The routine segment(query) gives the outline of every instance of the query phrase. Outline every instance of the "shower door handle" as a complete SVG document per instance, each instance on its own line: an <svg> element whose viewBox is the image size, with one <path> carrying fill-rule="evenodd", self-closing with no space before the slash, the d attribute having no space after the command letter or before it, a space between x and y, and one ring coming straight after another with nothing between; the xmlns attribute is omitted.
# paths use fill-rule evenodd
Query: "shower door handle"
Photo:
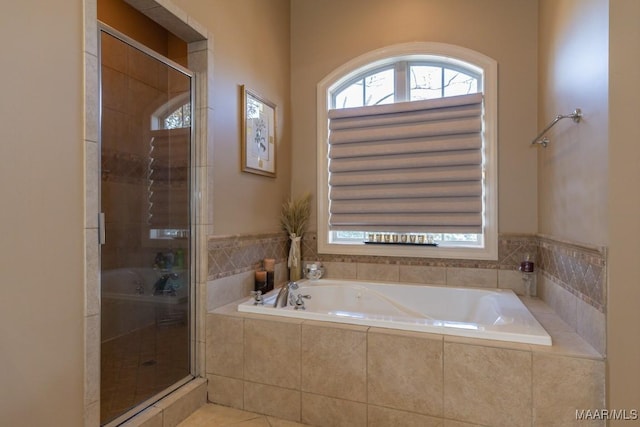
<svg viewBox="0 0 640 427"><path fill-rule="evenodd" d="M99 244L102 245L106 243L106 239L105 220L105 216L104 212L99 212L98 224L99 240Z"/></svg>

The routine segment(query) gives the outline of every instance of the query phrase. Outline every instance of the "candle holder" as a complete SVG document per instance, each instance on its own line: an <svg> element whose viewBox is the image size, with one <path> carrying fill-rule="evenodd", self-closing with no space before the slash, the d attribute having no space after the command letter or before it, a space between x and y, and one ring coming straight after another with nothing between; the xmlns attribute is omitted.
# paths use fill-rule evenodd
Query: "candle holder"
<svg viewBox="0 0 640 427"><path fill-rule="evenodd" d="M267 272L264 270L256 270L255 275L255 280L254 291L260 291L263 295L267 292Z"/></svg>

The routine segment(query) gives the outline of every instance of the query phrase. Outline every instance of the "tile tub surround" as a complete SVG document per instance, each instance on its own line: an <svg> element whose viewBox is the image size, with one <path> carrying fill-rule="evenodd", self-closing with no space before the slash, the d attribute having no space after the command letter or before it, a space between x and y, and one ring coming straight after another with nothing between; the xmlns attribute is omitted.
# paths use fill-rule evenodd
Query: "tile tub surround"
<svg viewBox="0 0 640 427"><path fill-rule="evenodd" d="M303 242L303 260L323 262L326 277L330 278L396 281L404 283L466 286L494 287L511 289L519 295L524 295L524 285L518 267L527 254L533 258L537 272L536 280L539 296L549 304L561 318L603 355L606 350L605 316L606 312L606 248L589 246L560 240L543 235L500 234L499 239L498 261L481 261L398 257L344 256L317 254L315 235L308 232Z"/></svg>
<svg viewBox="0 0 640 427"><path fill-rule="evenodd" d="M361 426L372 425L410 425L431 426L454 425L529 426L580 425L575 419L575 409L604 407L604 360L540 299L522 298L526 305L552 336L555 344L550 347L454 337L446 335L410 332L379 328L265 316L236 312L237 301L207 314L207 359L208 399L215 403L311 425Z"/></svg>
<svg viewBox="0 0 640 427"><path fill-rule="evenodd" d="M606 303L606 248L586 246L541 235L503 234L499 236L498 260L492 261L364 256L347 256L318 254L316 232L306 232L302 240L303 263L320 262L325 266L325 277L339 279L368 279L417 284L494 287L510 289L520 295L524 294L522 275L517 269L526 255L532 256L536 264L538 295L555 310L560 317L603 355L606 348L605 325ZM252 271L264 257L276 258L276 284L287 281L286 259L288 252L288 240L283 231L253 235L215 236L209 238L208 251L209 259L207 293L207 310L212 310L249 294L253 281Z"/></svg>
<svg viewBox="0 0 640 427"><path fill-rule="evenodd" d="M521 276L517 269L526 254L535 255L537 251L537 241L535 236L525 235L507 235L500 238L499 245L499 261L488 261L360 256L318 255L316 232L306 232L302 240L302 255L305 262L321 261L326 268L326 277L346 279L375 279L410 283L449 284L460 286L479 286L510 288L519 293L523 291ZM241 287L247 288L247 284L251 279L249 273L256 269L263 258L276 258L276 283L286 282L288 275L286 266L289 244L286 234L282 232L269 233L244 235L210 236L208 242L208 283L225 278L240 279ZM231 286L224 283L223 287L227 289ZM244 289L244 295L248 295L248 290Z"/></svg>

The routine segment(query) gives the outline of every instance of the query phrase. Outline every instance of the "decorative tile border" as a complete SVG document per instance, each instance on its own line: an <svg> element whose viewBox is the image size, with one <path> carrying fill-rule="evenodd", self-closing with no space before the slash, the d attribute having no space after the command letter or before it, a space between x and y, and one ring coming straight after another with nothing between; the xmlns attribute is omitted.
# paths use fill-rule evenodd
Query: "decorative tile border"
<svg viewBox="0 0 640 427"><path fill-rule="evenodd" d="M308 231L302 240L302 258L307 261L384 264L435 267L456 267L515 271L528 254L535 263L540 273L552 278L564 288L587 303L604 313L606 309L606 248L594 248L563 241L540 235L504 234L499 236L498 261L457 260L453 259L431 259L412 257L394 257L317 254L317 233ZM208 281L245 272L256 268L262 259L268 257L275 258L277 263L286 261L288 250L288 240L286 234L279 232L261 234L221 236L210 237L208 244L209 265L208 270Z"/></svg>
<svg viewBox="0 0 640 427"><path fill-rule="evenodd" d="M571 293L602 312L606 312L606 247L589 247L553 239L547 236L539 236L539 262L542 273Z"/></svg>
<svg viewBox="0 0 640 427"><path fill-rule="evenodd" d="M213 280L237 274L256 269L264 258L274 258L277 264L287 259L288 251L288 239L285 233L272 233L241 235L213 236L208 239L208 280Z"/></svg>

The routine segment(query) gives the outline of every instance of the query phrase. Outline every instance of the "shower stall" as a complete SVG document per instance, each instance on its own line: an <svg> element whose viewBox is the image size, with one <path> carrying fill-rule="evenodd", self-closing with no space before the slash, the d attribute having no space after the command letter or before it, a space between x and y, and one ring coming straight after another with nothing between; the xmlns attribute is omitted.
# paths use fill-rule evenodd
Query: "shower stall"
<svg viewBox="0 0 640 427"><path fill-rule="evenodd" d="M194 281L192 200L191 193L193 187L192 112L193 75L190 71L103 24L100 29L100 113L101 179L100 183L101 279L101 424L118 424L193 378L193 341L192 290Z"/></svg>

